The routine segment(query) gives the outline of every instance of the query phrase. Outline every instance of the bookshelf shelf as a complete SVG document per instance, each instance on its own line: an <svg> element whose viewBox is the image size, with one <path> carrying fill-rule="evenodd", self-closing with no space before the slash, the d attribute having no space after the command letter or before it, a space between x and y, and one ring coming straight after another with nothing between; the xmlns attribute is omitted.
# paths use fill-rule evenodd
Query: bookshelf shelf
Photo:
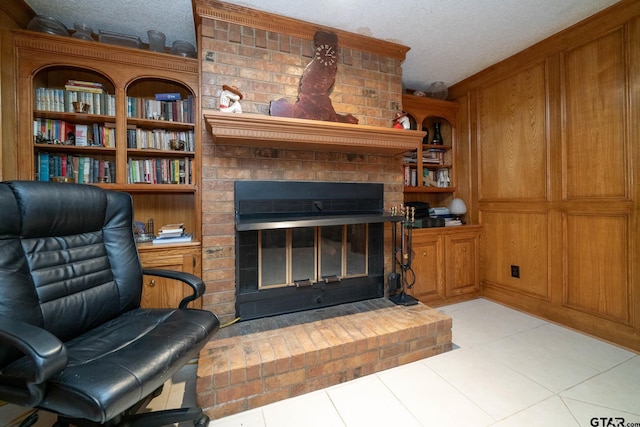
<svg viewBox="0 0 640 427"><path fill-rule="evenodd" d="M161 120L148 119L138 118L127 118L127 124L132 125L138 126L142 128L170 128L176 130L192 131L195 127L194 123L180 122Z"/></svg>
<svg viewBox="0 0 640 427"><path fill-rule="evenodd" d="M452 193L456 191L456 187L440 187L418 186L404 186L404 193Z"/></svg>

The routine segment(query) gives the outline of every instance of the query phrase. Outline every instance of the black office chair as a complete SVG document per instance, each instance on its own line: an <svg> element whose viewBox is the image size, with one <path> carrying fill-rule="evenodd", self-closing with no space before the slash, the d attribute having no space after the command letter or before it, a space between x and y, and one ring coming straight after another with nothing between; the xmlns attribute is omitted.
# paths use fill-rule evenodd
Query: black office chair
<svg viewBox="0 0 640 427"><path fill-rule="evenodd" d="M142 270L132 229L132 201L129 195L88 185L19 181L0 183L0 400L26 407L42 409L59 415L55 427L78 426L159 426L184 421L194 421L194 425L204 427L210 422L199 407L135 414L152 398L158 395L164 383L188 362L193 359L219 328L219 319L209 311L185 308L187 304L205 291L202 280L191 274L161 270ZM145 309L140 307L143 273L180 279L193 288L193 294L181 302L179 309Z"/></svg>

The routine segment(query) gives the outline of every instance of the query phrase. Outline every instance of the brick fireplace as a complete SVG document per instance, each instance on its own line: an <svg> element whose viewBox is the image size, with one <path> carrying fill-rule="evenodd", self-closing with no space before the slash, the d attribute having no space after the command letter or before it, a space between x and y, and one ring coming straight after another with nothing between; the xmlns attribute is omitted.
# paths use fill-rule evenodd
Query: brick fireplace
<svg viewBox="0 0 640 427"><path fill-rule="evenodd" d="M203 274L207 287L203 307L219 314L224 322L235 317L235 236L233 204L234 181L239 180L275 180L380 183L384 185L384 203L386 210L403 202L403 183L401 173L401 158L393 151L355 147L349 150L350 139L336 149L324 146L319 149L304 143L284 145L274 142L255 141L229 144L219 141L212 135L210 126L203 126L202 204L203 218ZM312 54L313 33L319 28L309 23L286 22L280 17L260 13L225 3L208 0L198 0L195 11L201 19L202 81L201 102L204 110L217 110L222 84L236 85L243 94L243 113L267 116L270 101L284 97L295 102L300 77ZM335 30L339 38L339 67L331 97L336 113L353 113L359 120L358 128L379 127L391 129L392 120L401 105L401 65L408 48L397 44ZM390 256L385 254L386 271L390 270Z"/></svg>
<svg viewBox="0 0 640 427"><path fill-rule="evenodd" d="M349 183L377 183L383 186L383 206L385 211L403 202L402 153L419 145L424 135L420 132L392 129L392 120L401 106L401 66L408 48L394 43L330 29L212 0L196 0L194 4L197 18L202 62L201 101L204 122L202 168L203 277L207 286L202 307L219 315L223 324L234 321L236 316L236 218L234 208L234 189L236 181L257 181ZM211 417L217 418L438 354L451 349L451 318L420 303L410 307L396 306L386 298L374 298L350 303L235 323L221 331L201 352L198 366L197 401ZM338 69L331 99L336 113L354 115L359 121L359 125L268 117L269 103L283 97L295 103L300 78L307 63L311 60L313 35L319 28L338 34ZM243 94L242 114L217 112L221 88L224 84L237 86ZM391 225L383 225L383 278L391 271Z"/></svg>

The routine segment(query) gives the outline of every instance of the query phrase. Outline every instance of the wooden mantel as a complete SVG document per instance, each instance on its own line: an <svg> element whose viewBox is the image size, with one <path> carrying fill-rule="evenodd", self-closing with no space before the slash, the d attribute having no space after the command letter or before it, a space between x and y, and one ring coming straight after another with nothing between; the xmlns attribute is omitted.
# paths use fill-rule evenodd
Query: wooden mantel
<svg viewBox="0 0 640 427"><path fill-rule="evenodd" d="M203 115L207 126L213 137L216 144L238 145L264 147L338 151L360 153L375 153L398 154L419 148L425 133L419 131L322 121L277 117L246 113L237 114L225 113L215 110L204 110Z"/></svg>

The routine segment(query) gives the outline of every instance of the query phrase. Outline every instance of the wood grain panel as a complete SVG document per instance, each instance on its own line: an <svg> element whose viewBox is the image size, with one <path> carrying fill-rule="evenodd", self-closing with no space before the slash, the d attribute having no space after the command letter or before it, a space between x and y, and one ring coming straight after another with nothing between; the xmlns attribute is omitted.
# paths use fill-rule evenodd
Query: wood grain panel
<svg viewBox="0 0 640 427"><path fill-rule="evenodd" d="M546 124L545 87L545 63L540 63L521 71L508 78L478 89L477 103L479 170L480 175L479 192L480 201L487 200L515 199L528 200L545 200L547 196Z"/></svg>
<svg viewBox="0 0 640 427"><path fill-rule="evenodd" d="M415 275L415 283L408 293L424 302L441 299L445 297L444 284L444 260L443 243L441 237L435 234L426 235L419 233L415 233L413 240L413 257L412 268Z"/></svg>
<svg viewBox="0 0 640 427"><path fill-rule="evenodd" d="M564 283L564 304L569 307L610 319L625 323L630 321L629 307L630 295L630 279L628 271L629 261L629 218L625 215L600 216L584 214L566 214L564 221L564 260L566 275Z"/></svg>
<svg viewBox="0 0 640 427"><path fill-rule="evenodd" d="M548 255L549 241L548 233L549 225L548 214L541 212L524 212L520 213L493 211L481 211L482 231L480 249L481 281L485 283L534 296L546 300L550 298L550 289L548 277L549 267ZM520 267L520 278L511 277L511 265L516 265Z"/></svg>
<svg viewBox="0 0 640 427"><path fill-rule="evenodd" d="M475 292L478 290L478 267L477 263L478 239L475 234L456 234L445 236L446 258L446 297Z"/></svg>
<svg viewBox="0 0 640 427"><path fill-rule="evenodd" d="M627 178L625 131L625 97L626 79L625 75L624 30L620 28L601 37L566 52L564 56L563 74L565 91L563 98L565 130L563 173L564 181L563 199L576 199L596 197L625 198L628 193L626 184Z"/></svg>

